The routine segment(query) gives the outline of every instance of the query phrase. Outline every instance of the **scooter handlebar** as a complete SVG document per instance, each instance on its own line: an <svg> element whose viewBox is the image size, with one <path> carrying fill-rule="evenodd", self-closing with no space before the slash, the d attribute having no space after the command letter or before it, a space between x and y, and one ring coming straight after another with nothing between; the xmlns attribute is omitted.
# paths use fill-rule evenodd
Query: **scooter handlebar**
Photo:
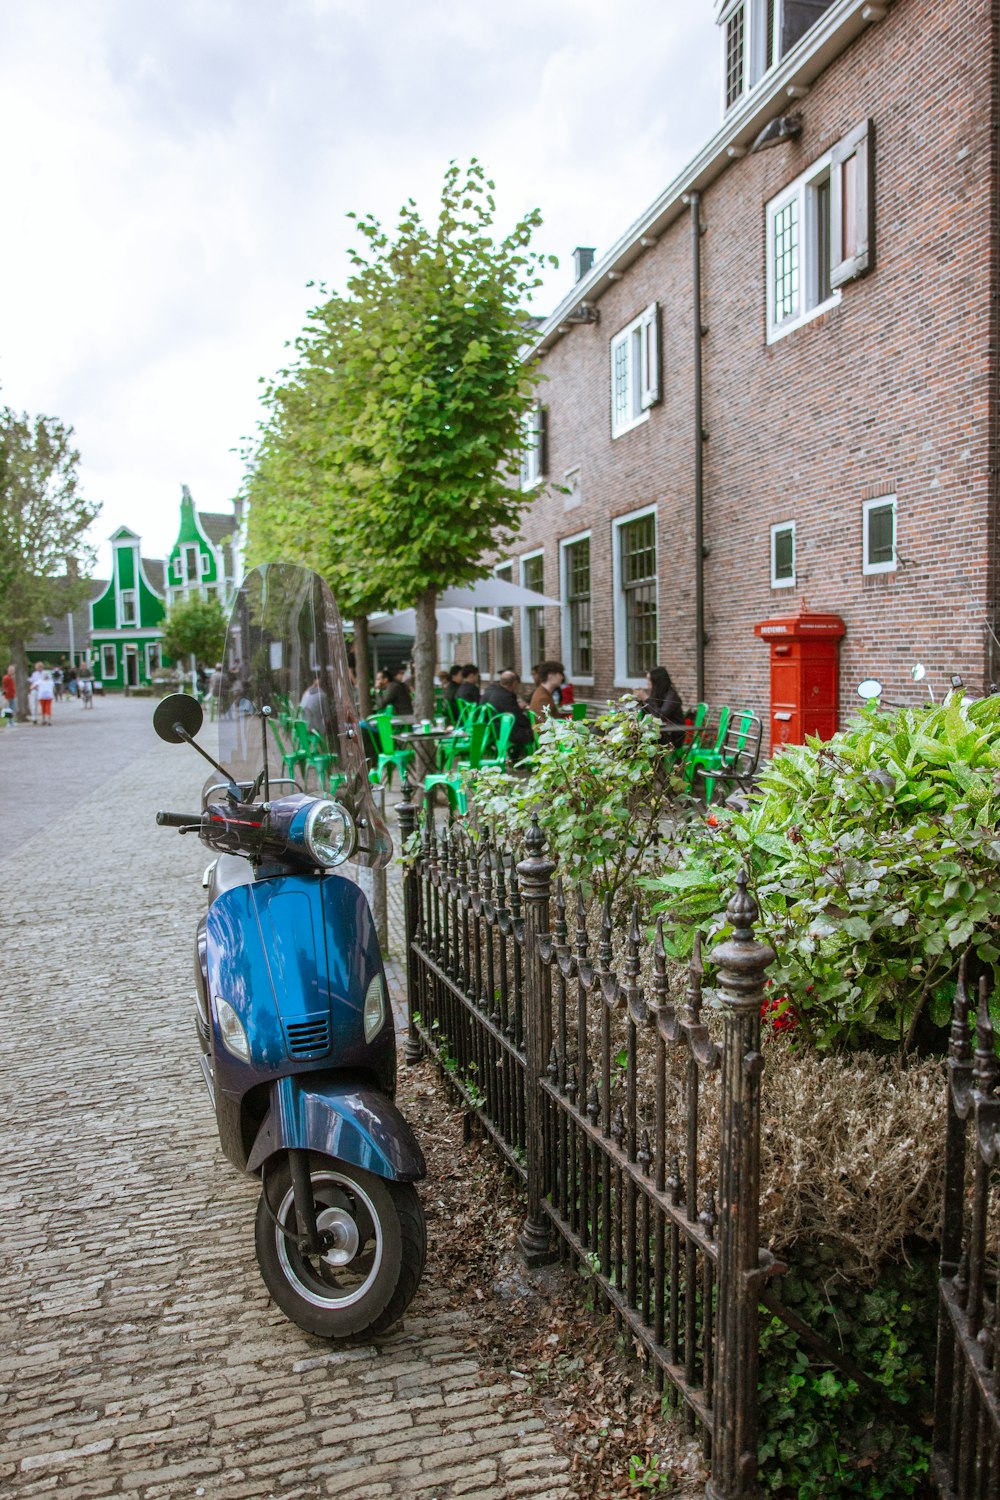
<svg viewBox="0 0 1000 1500"><path fill-rule="evenodd" d="M157 811L156 816L156 823L161 826L183 829L193 827L200 828L202 821L202 813L176 813L165 811Z"/></svg>

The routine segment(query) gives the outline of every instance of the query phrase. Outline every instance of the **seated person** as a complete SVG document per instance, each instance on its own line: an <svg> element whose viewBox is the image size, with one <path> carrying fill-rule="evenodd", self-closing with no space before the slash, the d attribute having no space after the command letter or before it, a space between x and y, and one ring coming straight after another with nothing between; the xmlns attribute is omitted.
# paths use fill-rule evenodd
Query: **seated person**
<svg viewBox="0 0 1000 1500"><path fill-rule="evenodd" d="M456 698L476 703L480 702L479 671L477 665L469 663L461 668L461 683L456 692Z"/></svg>
<svg viewBox="0 0 1000 1500"><path fill-rule="evenodd" d="M442 689L442 696L445 713L450 722L456 722L457 712L455 701L462 682L462 669L460 665L454 663L445 675L447 679Z"/></svg>
<svg viewBox="0 0 1000 1500"><path fill-rule="evenodd" d="M545 661L538 668L538 683L532 695L529 707L539 720L546 715L556 718L565 718L570 716L560 709L553 694L565 679L565 669L561 663L554 661Z"/></svg>
<svg viewBox="0 0 1000 1500"><path fill-rule="evenodd" d="M509 669L502 672L497 681L487 685L482 694L482 701L502 713L508 713L514 715L514 722L509 743L513 758L517 759L522 751L533 743L534 735L523 701L517 695L518 679L515 672Z"/></svg>
<svg viewBox="0 0 1000 1500"><path fill-rule="evenodd" d="M376 712L391 710L394 717L413 718L413 703L409 688L404 680L405 666L401 663L394 671L380 673L386 684L376 693Z"/></svg>
<svg viewBox="0 0 1000 1500"><path fill-rule="evenodd" d="M681 700L667 670L660 666L654 666L647 674L648 689L636 689L635 696L640 706L640 712L657 718L662 723L661 742L679 750L684 744L687 732Z"/></svg>

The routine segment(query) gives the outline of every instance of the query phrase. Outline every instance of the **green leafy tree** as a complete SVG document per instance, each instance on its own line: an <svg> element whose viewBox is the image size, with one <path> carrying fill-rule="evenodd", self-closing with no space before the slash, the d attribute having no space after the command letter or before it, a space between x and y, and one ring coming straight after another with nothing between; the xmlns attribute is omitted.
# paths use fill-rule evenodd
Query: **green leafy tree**
<svg viewBox="0 0 1000 1500"><path fill-rule="evenodd" d="M412 199L403 207L392 235L372 215L357 221L364 248L353 252L346 296L330 295L314 310L296 346L297 362L267 393L270 416L249 482L251 556L259 556L265 535L290 558L306 561L325 554L324 566L346 612L358 617L370 607L416 604L415 654L417 714L431 716L437 600L441 588L471 581L485 572L482 556L512 534L530 497L523 495L507 467L521 445L522 420L532 404L534 375L520 357L527 332L524 306L539 284L542 257L529 246L541 216L532 210L503 239L495 236L493 186L476 160L464 170L453 162L446 173L436 225L425 226ZM254 518L254 507L262 502L271 519Z"/></svg>
<svg viewBox="0 0 1000 1500"><path fill-rule="evenodd" d="M85 501L78 489L79 454L73 445L73 429L55 418L17 413L6 406L0 409L0 633L14 663L20 718L26 717L28 671L26 649L28 640L44 628L47 615L72 609L87 595L86 573L93 564L94 554L83 538L101 508Z"/></svg>
<svg viewBox="0 0 1000 1500"><path fill-rule="evenodd" d="M202 664L214 663L220 658L225 642L227 618L217 597L202 598L199 594L188 598L178 600L171 608L165 620L162 645L166 654L176 661L192 656Z"/></svg>

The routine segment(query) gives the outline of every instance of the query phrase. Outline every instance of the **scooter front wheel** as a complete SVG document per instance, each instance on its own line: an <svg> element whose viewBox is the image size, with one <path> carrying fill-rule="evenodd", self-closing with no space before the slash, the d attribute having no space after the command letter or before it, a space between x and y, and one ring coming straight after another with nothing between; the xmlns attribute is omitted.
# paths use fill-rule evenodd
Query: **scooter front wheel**
<svg viewBox="0 0 1000 1500"><path fill-rule="evenodd" d="M331 1158L310 1154L309 1171L318 1229L328 1242L321 1253L309 1256L300 1245L291 1175L285 1158L265 1172L255 1227L256 1254L262 1277L274 1301L291 1320L308 1332L332 1339L384 1331L401 1316L417 1289L425 1260L426 1236L423 1212L413 1185L391 1182Z"/></svg>

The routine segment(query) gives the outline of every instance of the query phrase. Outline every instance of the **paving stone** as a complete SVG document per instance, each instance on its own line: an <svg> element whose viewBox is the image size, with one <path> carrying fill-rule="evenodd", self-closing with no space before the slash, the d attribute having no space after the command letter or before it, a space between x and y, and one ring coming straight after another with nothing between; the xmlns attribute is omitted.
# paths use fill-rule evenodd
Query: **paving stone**
<svg viewBox="0 0 1000 1500"><path fill-rule="evenodd" d="M0 1276L0 1488L4 1500L54 1496L61 1500L311 1500L320 1496L484 1499L539 1490L566 1500L568 1465L520 1395L482 1371L474 1354L477 1313L443 1305L450 1291L425 1279L399 1336L343 1350L301 1333L270 1304L253 1253L253 1219L259 1187L224 1161L200 1075L193 1024L191 965L206 850L153 824L155 808L195 806L202 780L194 756L152 738L149 702L112 700L93 709L99 724L82 730L70 704L43 738L28 725L0 736L0 775L17 789L25 810L0 839L0 907L5 917L5 958L0 1000L0 1149L6 1168L0 1195L10 1254ZM390 977L397 1027L405 1023L400 879L395 865L389 873Z"/></svg>

